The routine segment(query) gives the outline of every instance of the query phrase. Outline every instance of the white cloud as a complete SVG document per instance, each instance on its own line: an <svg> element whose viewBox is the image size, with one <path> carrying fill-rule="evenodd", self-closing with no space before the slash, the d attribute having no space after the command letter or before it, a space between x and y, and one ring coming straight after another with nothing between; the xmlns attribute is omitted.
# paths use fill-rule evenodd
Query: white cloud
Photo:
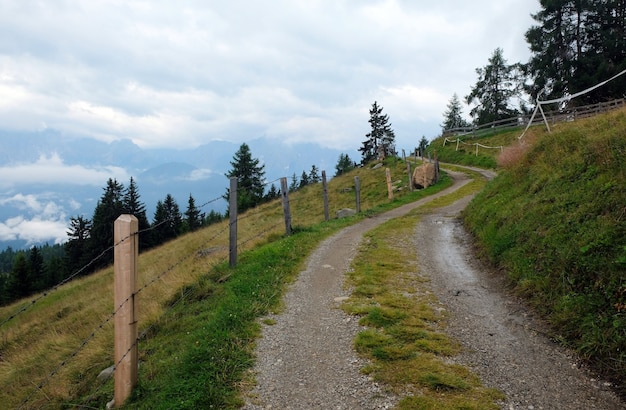
<svg viewBox="0 0 626 410"><path fill-rule="evenodd" d="M28 220L22 215L5 220L5 222L0 222L0 241L6 241L21 240L25 241L27 246L39 243L48 242L52 242L56 244L64 243L67 239L67 221L58 219L43 219L39 217L34 217Z"/></svg>
<svg viewBox="0 0 626 410"><path fill-rule="evenodd" d="M49 156L41 155L37 161L33 163L25 163L5 165L0 168L0 188L20 187L20 185L40 183L41 184L55 184L90 185L101 186L109 178L113 178L119 180L127 180L129 177L126 171L122 168L113 166L97 167L88 167L80 165L67 165L63 161L56 153Z"/></svg>
<svg viewBox="0 0 626 410"><path fill-rule="evenodd" d="M453 93L466 96L476 79L474 68L484 66L495 47L502 47L509 62L525 61L529 56L523 34L532 24L529 14L538 10L539 4L514 0L461 2L456 0L421 2L410 0L371 0L355 2L343 0L277 0L270 3L245 0L222 2L202 2L88 1L71 0L62 2L4 2L0 20L0 38L12 40L0 41L0 122L9 129L34 130L44 124L59 131L91 136L106 141L130 139L142 147L193 147L213 138L240 142L263 135L292 142L304 140L335 147L338 140L361 143L363 114L376 98L397 123L419 124L430 137L437 133L446 104Z"/></svg>
<svg viewBox="0 0 626 410"><path fill-rule="evenodd" d="M19 193L9 197L0 198L0 205L4 207L13 207L19 210L19 215L8 218L4 221L0 221L0 241L24 240L27 245L44 242L61 243L67 241L67 217L62 205L55 202L54 195L45 193L39 195Z"/></svg>

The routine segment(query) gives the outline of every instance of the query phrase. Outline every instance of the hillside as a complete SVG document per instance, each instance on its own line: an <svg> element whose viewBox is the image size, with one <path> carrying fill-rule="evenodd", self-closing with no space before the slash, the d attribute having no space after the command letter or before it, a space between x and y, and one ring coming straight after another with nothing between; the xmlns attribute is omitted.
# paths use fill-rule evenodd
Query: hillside
<svg viewBox="0 0 626 410"><path fill-rule="evenodd" d="M536 308L540 310L554 327L553 338L574 348L599 369L610 373L623 393L626 374L626 136L626 110L622 109L588 119L556 125L550 135L537 126L525 137L523 146L516 143L502 153L500 174L472 202L465 212L465 223L478 239L483 252L506 274L517 291L527 297ZM496 145L514 136L515 132L484 140L484 145Z"/></svg>
<svg viewBox="0 0 626 410"><path fill-rule="evenodd" d="M450 182L446 180L424 191L409 192L405 187L407 178L405 163L391 158L385 165L390 168L396 190L392 202L387 197L385 167L375 169L364 167L330 180L328 190L331 220L324 222L321 184L308 186L291 194L290 199L294 235L286 238L281 201L264 204L239 216L238 227L239 264L235 270L228 268L228 223L224 222L185 235L139 256L139 353L141 362L139 383L132 401L136 403L161 403L164 407L194 408L194 403L214 403L219 409L235 404L245 370L250 367L252 359L250 350L258 330L257 317L278 308L282 289L298 271L309 252L324 238L341 228L380 210L398 206L442 189ZM113 292L112 267L58 287L51 291L0 309L0 402L10 408L57 408L65 406L86 406L102 408L113 396L111 379L98 380L98 374L113 364ZM354 218L334 219L335 211L355 205L354 176L360 177L362 214ZM188 400L186 405L177 401L183 390ZM198 360L198 355L208 358L212 360Z"/></svg>

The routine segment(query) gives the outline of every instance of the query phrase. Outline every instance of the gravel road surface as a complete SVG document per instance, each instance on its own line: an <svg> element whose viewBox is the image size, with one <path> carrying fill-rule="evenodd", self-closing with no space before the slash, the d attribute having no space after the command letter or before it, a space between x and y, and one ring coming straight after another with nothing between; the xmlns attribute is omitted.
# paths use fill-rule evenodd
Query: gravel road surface
<svg viewBox="0 0 626 410"><path fill-rule="evenodd" d="M414 238L418 255L420 272L431 277L433 290L450 313L449 332L466 348L455 360L474 369L488 386L498 388L508 396L502 409L621 409L625 408L602 381L594 379L581 369L575 356L559 348L544 336L539 323L518 300L506 294L502 284L472 257L469 239L458 219L458 214L471 199L466 198L425 217L417 226ZM365 233L387 220L401 216L438 196L447 194L468 182L467 177L460 173L449 172L455 181L453 186L438 194L350 226L324 241L308 260L307 265L285 295L283 312L263 318L273 320L273 325L264 325L256 350L257 362L253 371L257 384L246 396L245 409L273 409L277 410L302 409L386 409L394 406L399 399L359 371L367 363L353 351L353 339L361 329L356 320L345 314L339 307L350 292L344 287L345 275ZM426 237L430 238L426 247L422 239Z"/></svg>

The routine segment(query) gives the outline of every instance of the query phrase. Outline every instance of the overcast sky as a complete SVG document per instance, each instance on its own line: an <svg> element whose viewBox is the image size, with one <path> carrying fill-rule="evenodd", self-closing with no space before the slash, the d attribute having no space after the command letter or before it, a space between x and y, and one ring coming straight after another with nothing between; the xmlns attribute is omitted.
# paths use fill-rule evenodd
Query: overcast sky
<svg viewBox="0 0 626 410"><path fill-rule="evenodd" d="M534 23L529 14L539 11L538 0L312 0L144 1L0 0L0 128L7 130L39 130L47 128L108 140L128 138L142 147L193 147L214 139L242 142L261 137L292 143L305 141L343 150L357 150L369 129L368 110L376 100L390 118L400 148L413 148L422 134L430 139L439 133L445 107L454 93L465 97L477 80L475 68L484 66L496 47L502 48L508 63L528 61L529 54L523 33Z"/></svg>

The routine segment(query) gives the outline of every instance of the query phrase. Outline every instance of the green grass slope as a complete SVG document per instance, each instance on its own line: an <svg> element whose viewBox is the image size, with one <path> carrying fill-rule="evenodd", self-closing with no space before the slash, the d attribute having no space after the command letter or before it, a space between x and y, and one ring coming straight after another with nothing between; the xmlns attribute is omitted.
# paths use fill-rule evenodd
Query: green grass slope
<svg viewBox="0 0 626 410"><path fill-rule="evenodd" d="M518 151L518 161L508 161L505 169L472 201L465 214L466 224L479 240L487 256L506 272L518 291L524 294L554 325L555 337L574 348L583 356L613 375L623 390L626 377L626 110L620 110L589 119L556 126L551 134L535 132L535 142Z"/></svg>

